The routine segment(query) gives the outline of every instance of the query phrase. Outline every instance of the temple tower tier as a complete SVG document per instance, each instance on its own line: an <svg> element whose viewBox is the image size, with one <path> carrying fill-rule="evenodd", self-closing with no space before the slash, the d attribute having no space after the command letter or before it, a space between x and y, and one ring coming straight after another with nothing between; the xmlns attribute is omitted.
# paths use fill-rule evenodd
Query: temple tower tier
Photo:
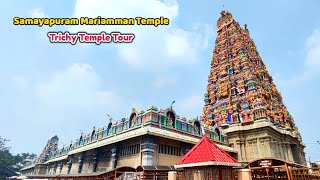
<svg viewBox="0 0 320 180"><path fill-rule="evenodd" d="M205 128L213 128L220 127L224 133L228 136L229 141L233 143L235 148L239 151L238 155L240 162L247 162L255 158L274 157L302 164L305 164L302 140L294 121L283 102L281 94L277 89L258 52L254 41L250 38L250 34L247 25L240 27L239 23L234 20L232 14L227 11L222 11L217 23L217 36L212 58L207 90L204 96L205 105L203 109L203 113L202 120ZM285 140L287 145L279 144Z"/></svg>

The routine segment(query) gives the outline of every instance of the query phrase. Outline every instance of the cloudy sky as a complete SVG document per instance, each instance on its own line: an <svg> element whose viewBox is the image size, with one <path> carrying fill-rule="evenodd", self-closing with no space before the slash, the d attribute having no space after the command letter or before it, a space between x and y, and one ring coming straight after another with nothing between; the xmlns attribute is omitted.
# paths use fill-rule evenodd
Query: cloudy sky
<svg viewBox="0 0 320 180"><path fill-rule="evenodd" d="M54 135L58 135L61 141L66 144L79 136L80 130L88 132L95 126L103 126L108 122L107 113L116 118L127 117L133 107L145 109L151 105L167 108L175 99L174 108L178 114L187 117L200 116L203 104L203 95L205 91L216 34L216 22L223 8L221 0L203 0L196 3L190 0L184 1L169 0L165 1L149 0L96 0L90 1L80 0L66 1L60 0L52 1L30 0L3 1L0 10L1 21L0 36L1 41L0 66L0 136L10 139L13 153L28 152L40 153L47 140ZM318 113L320 109L319 82L320 54L320 14L318 9L320 2L315 0L303 1L250 1L225 1L225 6L242 25L247 25L261 55L276 83L290 112L294 117L306 144L307 159L320 160L320 145L315 142L320 139ZM170 25L157 27L145 26L134 27L98 26L57 26L52 28L32 26L13 26L12 21L14 16L27 17L64 17L95 16L110 17L155 17L164 16L170 18ZM79 45L59 44L50 44L46 35L47 31L76 31L98 32L120 31L124 33L136 33L136 38L132 44L105 44L98 46L94 44Z"/></svg>

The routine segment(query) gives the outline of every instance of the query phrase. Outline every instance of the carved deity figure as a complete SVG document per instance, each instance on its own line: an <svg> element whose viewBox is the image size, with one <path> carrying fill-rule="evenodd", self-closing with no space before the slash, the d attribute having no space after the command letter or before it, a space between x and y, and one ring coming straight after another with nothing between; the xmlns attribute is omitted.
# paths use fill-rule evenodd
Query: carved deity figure
<svg viewBox="0 0 320 180"><path fill-rule="evenodd" d="M220 69L220 76L223 77L227 76L227 74L228 74L226 69L226 65L221 65L219 71Z"/></svg>
<svg viewBox="0 0 320 180"><path fill-rule="evenodd" d="M228 118L228 112L227 111L223 111L222 113L221 111L222 120L222 124L225 124L227 122Z"/></svg>
<svg viewBox="0 0 320 180"><path fill-rule="evenodd" d="M228 109L227 112L227 121L228 123L232 123L233 121L233 113L234 113L233 109Z"/></svg>
<svg viewBox="0 0 320 180"><path fill-rule="evenodd" d="M195 125L194 126L194 132L197 133L199 132L199 128Z"/></svg>
<svg viewBox="0 0 320 180"><path fill-rule="evenodd" d="M91 134L91 141L95 139L96 131L96 129L94 125L93 130Z"/></svg>
<svg viewBox="0 0 320 180"><path fill-rule="evenodd" d="M245 93L245 88L243 80L240 80L238 83L237 90L239 95L240 93L240 95L244 93Z"/></svg>
<svg viewBox="0 0 320 180"><path fill-rule="evenodd" d="M135 112L131 120L131 126L132 128L135 124L137 119L137 116Z"/></svg>
<svg viewBox="0 0 320 180"><path fill-rule="evenodd" d="M213 63L216 67L219 63L218 58L215 56L213 58Z"/></svg>
<svg viewBox="0 0 320 180"><path fill-rule="evenodd" d="M214 91L212 90L210 93L210 97L211 103L215 103L216 101L216 96Z"/></svg>
<svg viewBox="0 0 320 180"><path fill-rule="evenodd" d="M173 124L172 118L169 116L167 116L167 123L169 126Z"/></svg>
<svg viewBox="0 0 320 180"><path fill-rule="evenodd" d="M212 122L206 119L204 124L207 126L205 127L207 127L211 126Z"/></svg>
<svg viewBox="0 0 320 180"><path fill-rule="evenodd" d="M226 82L222 82L220 83L219 92L218 91L220 98L227 97L229 95L228 92L228 87Z"/></svg>
<svg viewBox="0 0 320 180"><path fill-rule="evenodd" d="M235 64L234 67L234 73L236 74L240 73L240 65L239 64Z"/></svg>

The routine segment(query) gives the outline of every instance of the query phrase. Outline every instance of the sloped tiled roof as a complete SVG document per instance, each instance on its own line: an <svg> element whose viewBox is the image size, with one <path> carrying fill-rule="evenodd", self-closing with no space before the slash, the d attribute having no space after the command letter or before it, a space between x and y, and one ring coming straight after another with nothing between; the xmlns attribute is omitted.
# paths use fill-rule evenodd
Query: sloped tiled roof
<svg viewBox="0 0 320 180"><path fill-rule="evenodd" d="M176 166L179 168L180 167L195 166L214 165L229 166L239 166L237 160L236 160L223 150L218 147L214 142L210 140L207 136L203 136L201 140L184 156L178 162Z"/></svg>

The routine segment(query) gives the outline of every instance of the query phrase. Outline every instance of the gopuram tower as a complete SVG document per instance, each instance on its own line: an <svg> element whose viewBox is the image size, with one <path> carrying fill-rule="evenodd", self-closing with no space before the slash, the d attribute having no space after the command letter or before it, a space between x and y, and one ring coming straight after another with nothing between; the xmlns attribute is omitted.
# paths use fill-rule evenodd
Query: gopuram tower
<svg viewBox="0 0 320 180"><path fill-rule="evenodd" d="M222 10L221 15L217 23L217 37L213 54L208 82L207 91L205 95L205 104L202 119L205 128L214 129L218 128L227 136L229 141L238 152L237 158L239 162L247 163L255 159L270 157L281 159L290 162L301 164L306 164L304 149L300 134L291 115L287 110L282 100L282 98L264 64L249 33L246 24L243 28L235 21L230 13ZM220 138L220 133L217 138Z"/></svg>

